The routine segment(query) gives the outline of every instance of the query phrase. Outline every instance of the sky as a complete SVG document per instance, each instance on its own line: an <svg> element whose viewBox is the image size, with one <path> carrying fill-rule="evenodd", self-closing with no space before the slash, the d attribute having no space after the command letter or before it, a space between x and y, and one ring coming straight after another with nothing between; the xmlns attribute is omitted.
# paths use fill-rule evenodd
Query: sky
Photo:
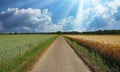
<svg viewBox="0 0 120 72"><path fill-rule="evenodd" d="M66 31L77 31L81 32L86 31L107 30L111 30L115 29L116 30L120 30L120 0L11 0L1 0L0 3L0 32L47 32Z"/></svg>

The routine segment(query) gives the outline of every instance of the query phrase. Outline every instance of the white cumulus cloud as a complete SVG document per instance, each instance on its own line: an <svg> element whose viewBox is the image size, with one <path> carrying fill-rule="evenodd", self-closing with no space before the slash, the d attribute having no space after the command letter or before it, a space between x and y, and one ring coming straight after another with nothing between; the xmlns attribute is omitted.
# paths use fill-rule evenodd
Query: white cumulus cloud
<svg viewBox="0 0 120 72"><path fill-rule="evenodd" d="M119 0L116 0L112 1L108 1L102 4L99 3L95 6L91 8L86 8L88 9L84 10L84 24L83 22L85 29L86 27L87 32L88 30L92 30L107 29L120 29L120 1Z"/></svg>
<svg viewBox="0 0 120 72"><path fill-rule="evenodd" d="M1 29L0 27L0 32L37 32L50 31L54 31L60 29L61 29L59 25L55 24L52 23L51 13L47 10L49 9L40 10L42 9L34 9L30 8L26 9L10 8L8 8L8 10L0 12L0 22L1 20L0 25ZM4 27L4 31L3 29Z"/></svg>

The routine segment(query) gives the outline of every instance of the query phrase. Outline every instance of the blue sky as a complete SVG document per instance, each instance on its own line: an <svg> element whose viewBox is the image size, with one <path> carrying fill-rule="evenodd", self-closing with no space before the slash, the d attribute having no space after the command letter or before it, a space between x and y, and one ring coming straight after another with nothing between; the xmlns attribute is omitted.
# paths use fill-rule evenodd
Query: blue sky
<svg viewBox="0 0 120 72"><path fill-rule="evenodd" d="M118 0L11 0L13 1L7 0L1 0L0 5L0 32L45 32L64 31L78 31L82 32L83 31L92 31L101 30L116 29L120 29L120 1Z"/></svg>

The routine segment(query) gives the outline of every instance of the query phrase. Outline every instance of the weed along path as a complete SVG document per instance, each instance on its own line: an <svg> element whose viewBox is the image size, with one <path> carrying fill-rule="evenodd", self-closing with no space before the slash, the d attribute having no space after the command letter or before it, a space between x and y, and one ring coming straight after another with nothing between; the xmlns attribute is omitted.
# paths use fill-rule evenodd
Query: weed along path
<svg viewBox="0 0 120 72"><path fill-rule="evenodd" d="M56 40L44 54L38 61L31 71L32 72L91 72L90 70L83 62L76 54L65 40L62 36L61 36L56 39Z"/></svg>

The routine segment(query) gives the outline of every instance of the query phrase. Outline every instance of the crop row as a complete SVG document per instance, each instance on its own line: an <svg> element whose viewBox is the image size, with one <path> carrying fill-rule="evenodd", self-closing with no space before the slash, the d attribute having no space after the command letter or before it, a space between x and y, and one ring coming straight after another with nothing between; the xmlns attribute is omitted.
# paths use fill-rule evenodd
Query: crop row
<svg viewBox="0 0 120 72"><path fill-rule="evenodd" d="M73 35L69 36L71 35L67 36L77 41L83 45L84 45L91 48L96 51L97 51L103 55L107 57L115 59L116 61L120 61L120 36L118 35L79 35L77 36Z"/></svg>
<svg viewBox="0 0 120 72"><path fill-rule="evenodd" d="M28 52L32 50L40 45L41 46L51 39L52 38L56 36L54 35L0 35L0 71L2 70L4 72L3 69L7 69L8 66L8 68L12 66L11 65L14 61L16 59L23 56L26 52Z"/></svg>

